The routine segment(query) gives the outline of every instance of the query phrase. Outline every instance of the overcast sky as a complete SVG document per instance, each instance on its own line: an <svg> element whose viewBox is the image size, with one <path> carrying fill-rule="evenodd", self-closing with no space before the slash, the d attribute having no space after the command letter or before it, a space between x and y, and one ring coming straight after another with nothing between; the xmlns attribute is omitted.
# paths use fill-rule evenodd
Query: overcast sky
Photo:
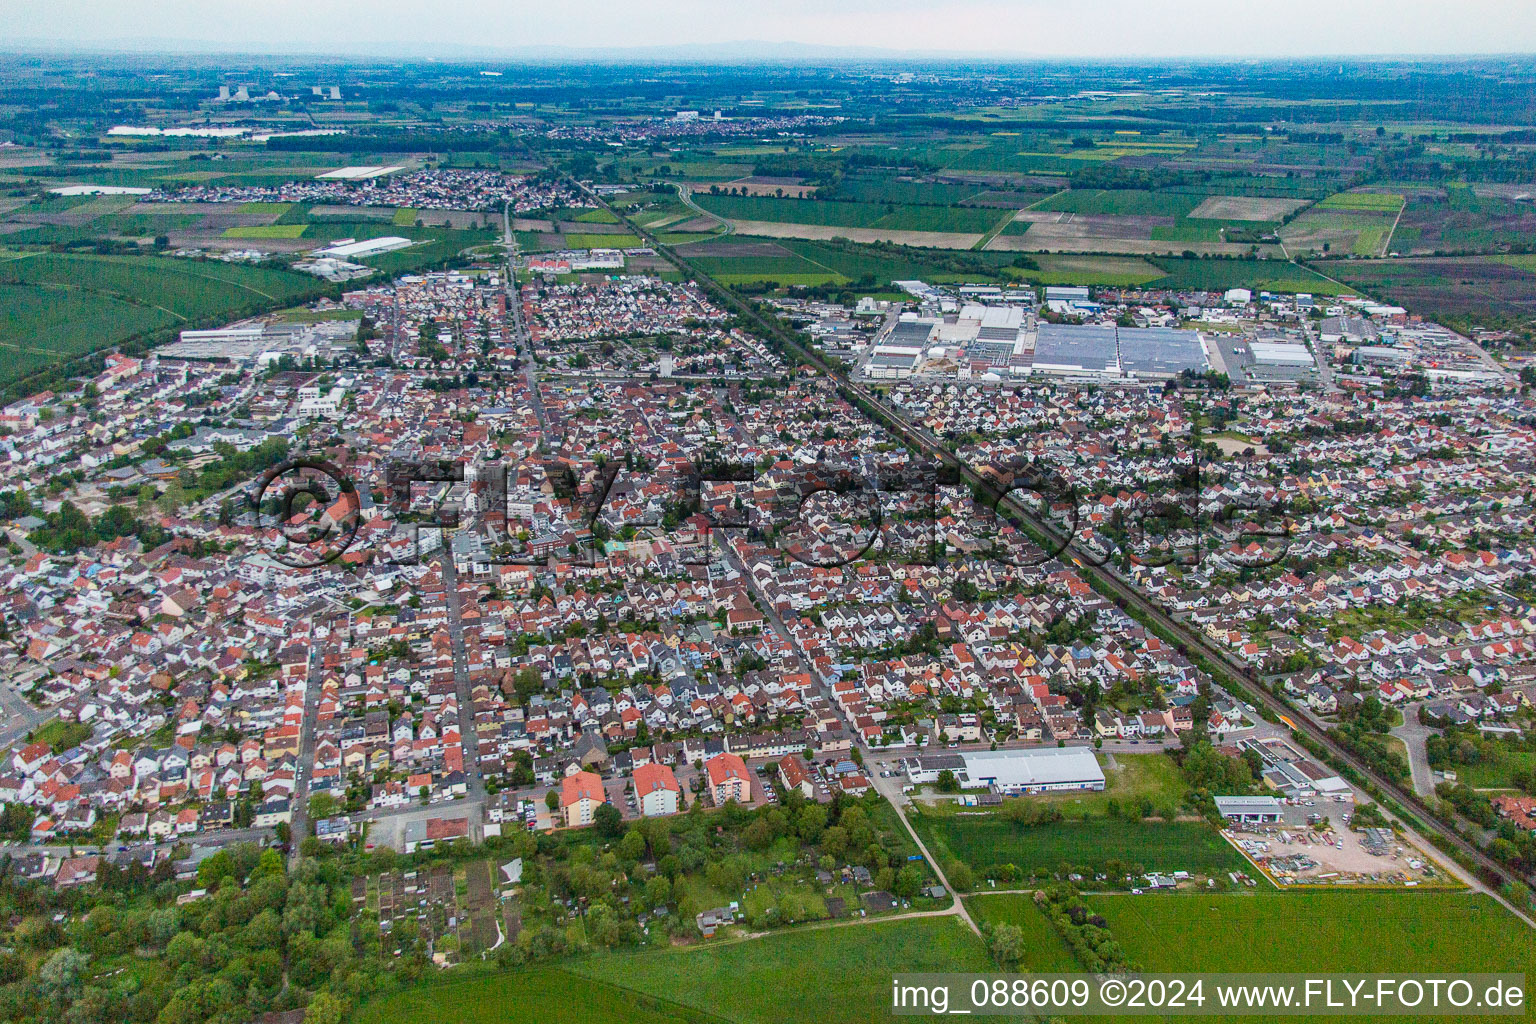
<svg viewBox="0 0 1536 1024"><path fill-rule="evenodd" d="M330 51L398 49L402 54L444 47L619 47L764 41L928 51L951 51L1036 56L1269 56L1510 53L1536 51L1536 0L884 0L459 0L0 0L0 41L54 41L90 47L129 46L139 50L161 39L178 49L201 42L253 52Z"/></svg>

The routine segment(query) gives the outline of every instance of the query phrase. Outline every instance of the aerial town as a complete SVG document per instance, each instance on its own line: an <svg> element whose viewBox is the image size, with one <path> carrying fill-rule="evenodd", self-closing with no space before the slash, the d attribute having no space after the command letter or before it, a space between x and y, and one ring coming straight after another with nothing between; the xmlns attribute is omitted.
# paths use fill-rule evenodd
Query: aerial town
<svg viewBox="0 0 1536 1024"><path fill-rule="evenodd" d="M302 1024L422 1018L440 973L525 992L536 1008L589 991L597 1020L694 1021L720 994L689 978L734 969L746 986L716 1021L813 1020L815 1003L772 995L799 941L818 985L851 985L849 1022L887 1012L889 976L912 971L1177 971L1153 931L1198 931L1199 970L1438 970L1431 933L1478 931L1447 967L1486 974L1524 969L1536 918L1536 356L1531 194L1531 139L1471 158L1449 99L1416 145L1484 184L1430 183L1366 112L1345 151L1311 122L1247 130L1035 128L1020 111L1116 109L1118 92L965 101L1035 140L971 133L963 147L886 126L870 109L945 108L947 75L838 72L839 103L708 99L750 85L723 71L684 106L615 71L615 100L577 115L492 70L416 70L416 94L364 67L335 85L187 73L167 98L112 115L66 147L0 121L0 343L11 348L0 419L0 1018ZM1264 929L1314 951L1263 964L1214 947L1229 928ZM1404 933L1372 960L1339 954L1383 922ZM1443 198L1477 225L1480 249L1423 210ZM1197 99L1160 93L1145 118L1203 109ZM831 964L876 962L856 983Z"/></svg>

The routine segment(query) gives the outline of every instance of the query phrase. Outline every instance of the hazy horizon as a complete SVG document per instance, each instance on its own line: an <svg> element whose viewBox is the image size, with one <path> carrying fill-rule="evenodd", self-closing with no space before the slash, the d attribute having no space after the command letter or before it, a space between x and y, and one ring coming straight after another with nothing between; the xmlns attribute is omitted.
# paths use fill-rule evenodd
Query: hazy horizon
<svg viewBox="0 0 1536 1024"><path fill-rule="evenodd" d="M988 2L984 0L848 0L833 6L802 0L783 0L766 19L763 6L732 0L641 0L627 4L572 0L556 8L498 1L458 7L390 0L336 0L319 5L293 0L273 0L260 6L223 0L164 0L155 4L127 6L105 0L78 0L47 5L0 0L0 49L29 50L307 54L510 56L547 50L623 51L763 48L767 60L776 48L814 47L857 54L972 56L996 59L1066 58L1215 59L1496 56L1536 52L1536 21L1527 0L1469 0L1453 5L1423 0L1297 1L1283 8L1254 0L1168 0L1159 4L1118 0Z"/></svg>

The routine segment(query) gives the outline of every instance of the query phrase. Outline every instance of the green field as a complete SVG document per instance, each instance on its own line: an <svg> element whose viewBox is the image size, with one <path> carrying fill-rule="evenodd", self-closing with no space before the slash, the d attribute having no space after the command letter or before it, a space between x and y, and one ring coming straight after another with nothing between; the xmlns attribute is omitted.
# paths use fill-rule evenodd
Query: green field
<svg viewBox="0 0 1536 1024"><path fill-rule="evenodd" d="M644 244L637 235L629 234L565 233L564 238L567 246L574 249L611 248L635 248Z"/></svg>
<svg viewBox="0 0 1536 1024"><path fill-rule="evenodd" d="M305 229L304 224L275 224L271 225L233 226L223 231L223 237L230 238L263 239L295 239L303 236Z"/></svg>
<svg viewBox="0 0 1536 1024"><path fill-rule="evenodd" d="M1145 898L1115 896L1089 897L1089 902L1107 919L1114 934L1148 970L1254 971L1275 969L1349 971L1532 971L1536 934L1486 895L1454 892L1315 892L1259 892L1215 895L1183 894ZM1176 945L1167 941L1174 933L1180 937Z"/></svg>
<svg viewBox="0 0 1536 1024"><path fill-rule="evenodd" d="M0 260L0 384L46 366L164 328L210 325L277 305L290 305L324 290L314 278L283 270L154 256L98 256L38 252Z"/></svg>
<svg viewBox="0 0 1536 1024"><path fill-rule="evenodd" d="M1143 870L1170 872L1179 869L1210 876L1244 868L1247 862L1208 825L1200 822L1125 821L1103 818L1023 826L991 813L968 816L913 815L913 823L940 864L954 856L984 876L989 869L1010 863L1026 873L1042 869L1054 872L1061 867L1100 869L1111 861L1141 866Z"/></svg>
<svg viewBox="0 0 1536 1024"><path fill-rule="evenodd" d="M1426 891L1345 891L1087 895L1089 905L1106 919L1110 932L1147 972L1524 972L1536 970L1536 934L1485 895ZM1025 929L1029 953L1020 970L1056 971L1066 951L1028 895L979 895L966 901L977 921L1018 924Z"/></svg>
<svg viewBox="0 0 1536 1024"><path fill-rule="evenodd" d="M586 1024L709 1024L722 1020L715 1015L674 1006L555 968L542 968L422 986L361 1005L350 1017L351 1024L417 1024L424 1021L451 1021L455 1024L545 1024L552 1021Z"/></svg>
<svg viewBox="0 0 1536 1024"><path fill-rule="evenodd" d="M1389 193L1346 192L1332 195L1315 205L1319 209L1369 211L1382 211L1395 213L1403 207L1405 197L1401 194Z"/></svg>
<svg viewBox="0 0 1536 1024"><path fill-rule="evenodd" d="M1035 209L1093 215L1185 217L1204 200L1202 196L1179 193L1125 189L1103 190L1074 190L1050 197L1036 205Z"/></svg>
<svg viewBox="0 0 1536 1024"><path fill-rule="evenodd" d="M855 227L938 232L983 233L995 226L1006 211L938 206L904 205L891 203L844 202L698 194L693 199L705 210L728 219L841 227Z"/></svg>
<svg viewBox="0 0 1536 1024"><path fill-rule="evenodd" d="M711 1012L734 1024L781 1024L812 1020L820 1024L864 1024L887 1016L892 972L984 971L992 964L980 941L955 917L815 929L774 935L757 940L674 951L626 953L592 958L571 965L576 973Z"/></svg>
<svg viewBox="0 0 1536 1024"><path fill-rule="evenodd" d="M818 1024L865 1024L888 1014L891 973L898 971L985 971L992 964L981 942L954 917L807 929L738 942L714 942L686 948L604 954L564 963L564 969L541 968L495 973L438 984L431 983L365 1003L350 1018L351 1024L414 1024L425 1021L465 1024L770 1024L815 1020Z"/></svg>
<svg viewBox="0 0 1536 1024"><path fill-rule="evenodd" d="M0 383L6 383L47 366L148 331L173 326L177 318L161 310L131 304L111 297L60 286L0 284Z"/></svg>
<svg viewBox="0 0 1536 1024"><path fill-rule="evenodd" d="M284 214L296 204L287 202L276 202L254 201L240 204L236 209L237 213L248 214Z"/></svg>

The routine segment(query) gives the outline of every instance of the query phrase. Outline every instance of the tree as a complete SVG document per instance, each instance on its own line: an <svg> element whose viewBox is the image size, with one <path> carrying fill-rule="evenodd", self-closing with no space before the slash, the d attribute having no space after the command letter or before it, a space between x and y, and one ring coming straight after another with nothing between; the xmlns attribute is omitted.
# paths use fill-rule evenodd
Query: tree
<svg viewBox="0 0 1536 1024"><path fill-rule="evenodd" d="M1025 944L1022 929L1015 925L1001 924L992 929L988 941L988 947L995 961L1002 967L1010 967L1018 964L1025 952Z"/></svg>
<svg viewBox="0 0 1536 1024"><path fill-rule="evenodd" d="M638 828L631 828L624 836L619 845L619 855L626 860L634 861L643 856L647 848L647 843L645 837Z"/></svg>
<svg viewBox="0 0 1536 1024"><path fill-rule="evenodd" d="M311 1000L304 1013L303 1024L341 1024L346 1011L345 1003L332 994L323 991L316 994Z"/></svg>
<svg viewBox="0 0 1536 1024"><path fill-rule="evenodd" d="M546 793L545 801L547 809L553 812L559 807L560 799L559 793L552 789Z"/></svg>
<svg viewBox="0 0 1536 1024"><path fill-rule="evenodd" d="M893 891L896 895L905 899L910 899L916 896L921 888L924 876L922 869L913 863L908 863L898 872L895 879Z"/></svg>
<svg viewBox="0 0 1536 1024"><path fill-rule="evenodd" d="M611 804L604 802L594 811L593 818L594 824L601 835L610 838L617 838L624 830L621 812Z"/></svg>
<svg viewBox="0 0 1536 1024"><path fill-rule="evenodd" d="M953 770L945 769L939 772L937 780L937 789L943 793L959 793L961 786Z"/></svg>

